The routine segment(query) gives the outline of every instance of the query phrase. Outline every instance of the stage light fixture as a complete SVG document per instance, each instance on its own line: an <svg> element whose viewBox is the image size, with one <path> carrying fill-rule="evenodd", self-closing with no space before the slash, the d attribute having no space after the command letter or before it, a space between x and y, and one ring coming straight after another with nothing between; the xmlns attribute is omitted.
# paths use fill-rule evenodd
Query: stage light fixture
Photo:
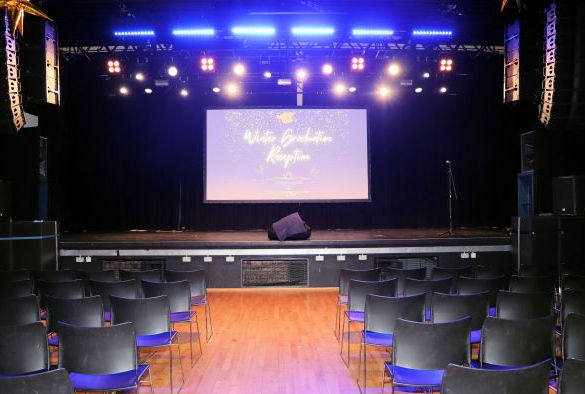
<svg viewBox="0 0 585 394"><path fill-rule="evenodd" d="M429 37L438 36L452 36L453 32L450 30L430 30L420 29L416 29L412 31L412 35L415 36L431 36Z"/></svg>
<svg viewBox="0 0 585 394"><path fill-rule="evenodd" d="M323 74L328 76L332 74L333 72L333 67L331 64L327 63L322 66L322 72Z"/></svg>
<svg viewBox="0 0 585 394"><path fill-rule="evenodd" d="M226 87L226 91L228 95L233 96L235 96L238 92L238 88L236 84L234 83L228 83Z"/></svg>
<svg viewBox="0 0 585 394"><path fill-rule="evenodd" d="M424 90L423 89L422 87L418 87L414 89L415 93L420 93Z"/></svg>
<svg viewBox="0 0 585 394"><path fill-rule="evenodd" d="M221 91L221 89L220 88L216 86L217 87L213 87L212 91L215 93L220 93Z"/></svg>
<svg viewBox="0 0 585 394"><path fill-rule="evenodd" d="M394 30L384 29L353 29L352 31L352 35L355 36L391 36L394 34Z"/></svg>
<svg viewBox="0 0 585 394"><path fill-rule="evenodd" d="M124 96L129 94L129 90L128 87L124 86L121 86L119 89L119 93Z"/></svg>
<svg viewBox="0 0 585 394"><path fill-rule="evenodd" d="M263 77L266 79L270 79L272 77L272 73L270 71L266 71L263 73Z"/></svg>
<svg viewBox="0 0 585 394"><path fill-rule="evenodd" d="M380 86L377 92L380 97L384 99L390 96L391 92L391 90L389 87L385 86Z"/></svg>
<svg viewBox="0 0 585 394"><path fill-rule="evenodd" d="M395 62L394 62L390 64L387 69L389 75L393 77L395 77L399 75L401 71L401 68L399 64Z"/></svg>
<svg viewBox="0 0 585 394"><path fill-rule="evenodd" d="M106 62L108 72L111 74L117 74L121 73L121 65L120 61L115 59L111 59Z"/></svg>
<svg viewBox="0 0 585 394"><path fill-rule="evenodd" d="M198 37L211 36L215 35L215 30L212 28L194 28L192 29L174 29L172 32L173 35L178 36L185 36Z"/></svg>
<svg viewBox="0 0 585 394"><path fill-rule="evenodd" d="M237 76L243 76L246 72L246 68L244 64L242 63L235 63L232 69L233 73Z"/></svg>
<svg viewBox="0 0 585 394"><path fill-rule="evenodd" d="M351 62L351 71L355 72L359 72L364 70L365 66L365 60L362 56L358 56L356 57L352 57Z"/></svg>
<svg viewBox="0 0 585 394"><path fill-rule="evenodd" d="M298 82L303 82L307 79L308 75L308 73L306 69L302 68L301 69L297 69L295 73L295 76Z"/></svg>
<svg viewBox="0 0 585 394"><path fill-rule="evenodd" d="M181 88L183 89L180 89L179 94L183 97L187 97L189 95L189 91L185 88Z"/></svg>
<svg viewBox="0 0 585 394"><path fill-rule="evenodd" d="M347 89L347 87L344 83L340 82L339 82L335 84L333 90L336 95L340 96L346 93Z"/></svg>
<svg viewBox="0 0 585 394"><path fill-rule="evenodd" d="M277 85L280 86L290 86L292 83L291 79L287 78L279 78L277 81Z"/></svg>
<svg viewBox="0 0 585 394"><path fill-rule="evenodd" d="M231 28L233 35L248 36L271 36L275 34L276 30L274 27L268 26L236 26Z"/></svg>
<svg viewBox="0 0 585 394"><path fill-rule="evenodd" d="M172 65L168 67L167 70L168 75L172 77L176 77L178 74L178 68L176 66Z"/></svg>
<svg viewBox="0 0 585 394"><path fill-rule="evenodd" d="M201 70L205 72L214 72L215 70L215 61L213 57L201 57L200 62Z"/></svg>
<svg viewBox="0 0 585 394"><path fill-rule="evenodd" d="M146 94L152 94L153 90L150 88L145 88L144 91Z"/></svg>
<svg viewBox="0 0 585 394"><path fill-rule="evenodd" d="M439 70L442 72L449 72L453 70L453 60L450 58L441 58L439 62Z"/></svg>
<svg viewBox="0 0 585 394"><path fill-rule="evenodd" d="M348 90L351 94L352 93L356 92L357 88L354 86L352 86L348 88Z"/></svg>
<svg viewBox="0 0 585 394"><path fill-rule="evenodd" d="M422 75L423 78L426 79L430 78L430 73L428 72L424 72Z"/></svg>
<svg viewBox="0 0 585 394"><path fill-rule="evenodd" d="M154 30L137 30L133 31L114 31L114 36L119 37L150 37L155 35L155 34Z"/></svg>
<svg viewBox="0 0 585 394"><path fill-rule="evenodd" d="M141 82L145 80L145 76L144 73L140 72L138 72L135 74L135 78L136 80Z"/></svg>
<svg viewBox="0 0 585 394"><path fill-rule="evenodd" d="M444 94L448 92L448 88L445 86L441 86L439 89L439 93Z"/></svg>
<svg viewBox="0 0 585 394"><path fill-rule="evenodd" d="M293 35L308 36L322 36L331 35L335 33L335 29L330 27L322 27L318 26L310 27L296 26L298 27L292 27L291 31Z"/></svg>

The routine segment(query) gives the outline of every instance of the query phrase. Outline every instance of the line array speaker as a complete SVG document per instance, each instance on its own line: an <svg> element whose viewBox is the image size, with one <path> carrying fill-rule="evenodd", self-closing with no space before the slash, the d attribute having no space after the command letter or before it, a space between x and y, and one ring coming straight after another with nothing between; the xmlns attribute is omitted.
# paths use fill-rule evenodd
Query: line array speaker
<svg viewBox="0 0 585 394"><path fill-rule="evenodd" d="M0 132L14 132L20 130L25 124L24 112L22 105L21 88L19 78L18 47L15 38L11 36L8 23L7 12L6 12L3 19L3 28L0 34Z"/></svg>

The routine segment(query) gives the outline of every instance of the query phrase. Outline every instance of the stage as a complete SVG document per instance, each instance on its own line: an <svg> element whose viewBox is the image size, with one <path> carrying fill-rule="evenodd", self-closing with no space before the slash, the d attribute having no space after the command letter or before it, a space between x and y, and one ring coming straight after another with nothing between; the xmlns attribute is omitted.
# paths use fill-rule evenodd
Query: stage
<svg viewBox="0 0 585 394"><path fill-rule="evenodd" d="M456 229L453 236L441 235L446 229L429 229L314 230L310 239L302 241L272 241L268 239L265 231L178 232L172 231L136 231L109 233L92 233L62 234L59 243L59 267L83 268L94 267L108 268L104 264L130 262L134 265L144 261L145 267L161 266L170 269L184 269L207 268L210 287L244 287L278 285L317 286L335 286L337 282L337 272L340 267L353 268L369 268L399 261L407 265L439 265L490 264L512 266L512 250L510 234L503 229L488 229L478 228ZM282 271L301 269L301 281L275 280L275 283L259 282L246 283L247 268L257 269L256 275L282 275ZM276 272L269 272L271 267L275 267Z"/></svg>

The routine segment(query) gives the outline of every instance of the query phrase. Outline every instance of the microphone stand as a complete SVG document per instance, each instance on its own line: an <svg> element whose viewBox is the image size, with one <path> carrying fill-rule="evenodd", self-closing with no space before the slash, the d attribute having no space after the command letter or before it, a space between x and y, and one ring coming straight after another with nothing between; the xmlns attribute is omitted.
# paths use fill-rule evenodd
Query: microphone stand
<svg viewBox="0 0 585 394"><path fill-rule="evenodd" d="M457 200L458 198L454 180L451 162L447 159L446 163L448 166L448 186L449 208L449 230L439 235L440 236L446 235L453 236L454 232L453 231L453 220L452 216L453 210L452 204L453 196Z"/></svg>

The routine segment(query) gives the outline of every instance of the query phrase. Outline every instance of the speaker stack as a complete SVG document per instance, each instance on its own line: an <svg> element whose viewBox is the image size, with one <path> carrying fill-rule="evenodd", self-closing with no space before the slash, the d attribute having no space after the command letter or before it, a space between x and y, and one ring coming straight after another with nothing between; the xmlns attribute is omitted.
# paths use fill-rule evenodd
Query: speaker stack
<svg viewBox="0 0 585 394"><path fill-rule="evenodd" d="M6 10L3 20L2 28L0 34L0 133L12 133L17 131L24 127L25 123L24 113L22 103L21 90L19 76L18 48L15 38L11 36L8 22L7 11Z"/></svg>

